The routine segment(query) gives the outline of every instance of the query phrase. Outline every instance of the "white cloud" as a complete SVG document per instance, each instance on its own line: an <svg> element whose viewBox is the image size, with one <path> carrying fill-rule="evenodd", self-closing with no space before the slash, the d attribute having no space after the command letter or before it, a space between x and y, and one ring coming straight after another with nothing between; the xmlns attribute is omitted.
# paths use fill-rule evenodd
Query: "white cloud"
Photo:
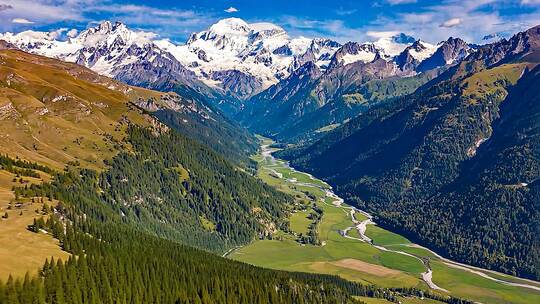
<svg viewBox="0 0 540 304"><path fill-rule="evenodd" d="M391 37L397 34L399 34L399 31L367 31L366 34L368 37L376 39Z"/></svg>
<svg viewBox="0 0 540 304"><path fill-rule="evenodd" d="M64 22L85 26L95 20L108 19L121 21L134 28L141 28L159 33L165 36L180 36L187 37L192 31L198 31L212 23L217 19L214 13L205 11L195 11L187 9L168 8L164 9L144 5L122 4L117 4L110 0L8 0L9 5L1 5L6 0L0 0L0 9L1 13L0 24L0 32L7 31L17 31L21 28L21 23L11 23L12 19L16 18L29 20L40 26Z"/></svg>
<svg viewBox="0 0 540 304"><path fill-rule="evenodd" d="M524 30L540 23L540 7L527 12L521 12L509 15L501 14L500 8L511 5L519 7L521 5L519 1L510 4L505 0L443 0L436 4L421 5L421 1L411 12L406 11L402 13L381 15L378 19L363 27L364 30L385 31L400 31L433 43L436 43L449 37L459 37L469 42L480 43L484 35L502 32L511 34ZM540 0L528 0L532 1L540 1Z"/></svg>
<svg viewBox="0 0 540 304"><path fill-rule="evenodd" d="M82 1L91 1L89 0L13 0L9 0L9 5L4 4L2 7L2 18L0 18L0 30L10 30L22 24L29 24L18 22L15 23L11 20L18 19L24 19L40 25L54 23L68 20L73 21L83 21L81 6Z"/></svg>
<svg viewBox="0 0 540 304"><path fill-rule="evenodd" d="M67 28L62 28L49 32L50 36L54 39L56 39L63 35L62 34L68 30Z"/></svg>
<svg viewBox="0 0 540 304"><path fill-rule="evenodd" d="M415 3L418 1L416 0L386 0L387 3L391 5L395 5L411 3Z"/></svg>
<svg viewBox="0 0 540 304"><path fill-rule="evenodd" d="M11 22L17 24L32 24L35 23L27 19L23 18L13 18Z"/></svg>
<svg viewBox="0 0 540 304"><path fill-rule="evenodd" d="M469 42L481 43L483 36L494 33L503 33L510 35L540 24L540 7L524 12L508 15L500 14L500 8L512 5L518 8L521 4L518 0L509 5L507 0L443 0L434 4L424 4L421 0L414 8L403 10L403 12L387 11L381 14L374 20L365 25L358 27L351 26L341 20L323 20L305 19L289 16L278 19L276 23L283 24L292 36L297 35L312 37L327 37L341 42L352 41L371 41L397 33L402 32L429 42L437 43L450 37L459 37ZM540 0L526 0L530 2L540 2Z"/></svg>
<svg viewBox="0 0 540 304"><path fill-rule="evenodd" d="M440 24L440 27L449 28L454 27L461 24L462 23L462 19L460 18L453 18L449 19Z"/></svg>
<svg viewBox="0 0 540 304"><path fill-rule="evenodd" d="M78 30L76 29L72 29L70 30L66 33L67 37L72 38L76 37L78 33Z"/></svg>
<svg viewBox="0 0 540 304"><path fill-rule="evenodd" d="M230 7L224 10L224 11L228 13L234 13L240 11L236 8L234 7Z"/></svg>
<svg viewBox="0 0 540 304"><path fill-rule="evenodd" d="M524 5L535 5L540 4L540 0L521 0L521 4Z"/></svg>
<svg viewBox="0 0 540 304"><path fill-rule="evenodd" d="M355 9L345 9L341 7L334 12L338 15L343 16L351 15L357 12L359 10Z"/></svg>
<svg viewBox="0 0 540 304"><path fill-rule="evenodd" d="M139 27L147 31L154 31L165 37L180 35L187 36L194 31L198 31L217 20L214 16L205 12L196 12L192 10L174 9L162 9L143 5L101 4L85 7L85 12L92 13L99 13L106 19L111 19L110 14L114 14L114 20L119 20L131 26Z"/></svg>

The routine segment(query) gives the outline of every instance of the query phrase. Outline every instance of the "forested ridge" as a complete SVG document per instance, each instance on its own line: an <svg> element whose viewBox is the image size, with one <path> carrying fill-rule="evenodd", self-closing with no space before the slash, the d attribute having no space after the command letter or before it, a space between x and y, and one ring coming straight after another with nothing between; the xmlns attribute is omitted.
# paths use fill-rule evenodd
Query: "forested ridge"
<svg viewBox="0 0 540 304"><path fill-rule="evenodd" d="M305 63L298 75L289 77L284 83L280 83L261 93L251 98L244 109L236 117L253 132L269 136L281 142L294 143L317 140L327 134L323 128L333 125L339 125L377 105L388 103L397 97L411 93L419 87L437 75L441 71L437 70L406 78L394 77L383 79L366 75L360 77L360 72L354 76L348 75L320 75L318 69L311 63ZM306 71L312 71L308 73L311 77L306 77Z"/></svg>
<svg viewBox="0 0 540 304"><path fill-rule="evenodd" d="M184 114L169 110L159 110L152 114L163 123L185 135L188 136L209 147L232 162L239 163L247 167L252 165L249 157L255 153L258 147L256 138L241 127L231 122L226 118L217 113L220 117L220 121L215 121L211 118L207 119L200 119L195 123L186 123L184 120Z"/></svg>
<svg viewBox="0 0 540 304"><path fill-rule="evenodd" d="M97 207L100 217L115 222L129 224L146 232L197 247L216 252L224 252L229 248L268 236L276 229L287 225L287 205L293 198L272 188L248 174L208 148L172 130L157 135L149 129L132 126L127 131L128 136L126 140L132 147L133 152L122 152L111 160L106 161L108 169L100 173L91 170L70 166L70 170L79 170L80 177L76 179L69 178L69 174L59 176L49 185L43 186L46 194L56 189L68 195L73 188L88 194L88 198L74 201L85 214L95 214ZM107 212L102 212L97 202L109 205Z"/></svg>
<svg viewBox="0 0 540 304"><path fill-rule="evenodd" d="M251 241L255 238L267 236L280 225L286 225L287 204L292 198L270 187L246 173L206 147L175 132L154 136L148 129L132 128L129 132L128 142L135 148L136 154L123 153L114 158L108 171L100 176L99 183L106 201L118 207L127 218L138 222L149 229L198 247L218 251Z"/></svg>
<svg viewBox="0 0 540 304"><path fill-rule="evenodd" d="M55 174L52 183L26 185L14 189L18 198L44 198L61 202L53 208L45 208L50 215L46 221L40 219L28 228L33 231L46 230L59 240L62 248L73 255L66 261L48 259L37 277L27 276L23 279L10 277L6 282L0 282L0 303L18 304L35 303L362 303L353 299L353 295L375 297L396 301L398 295L412 295L430 297L448 303L470 303L456 298L443 297L415 289L386 289L349 282L334 276L286 272L263 269L236 262L147 233L145 227L119 215L117 206L111 204L100 186L100 174L90 170L70 166L63 172ZM160 156L159 144L155 146L152 138L165 141L176 138L172 135L156 135L147 130L135 128L130 131L130 139L135 148L145 156L153 155L167 164L176 160L171 153ZM33 163L18 162L24 169L42 168Z"/></svg>

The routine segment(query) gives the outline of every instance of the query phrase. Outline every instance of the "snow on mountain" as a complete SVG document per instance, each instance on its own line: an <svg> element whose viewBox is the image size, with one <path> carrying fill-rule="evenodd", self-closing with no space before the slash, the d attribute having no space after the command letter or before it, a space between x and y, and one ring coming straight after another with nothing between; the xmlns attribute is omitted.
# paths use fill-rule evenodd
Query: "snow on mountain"
<svg viewBox="0 0 540 304"><path fill-rule="evenodd" d="M430 56L437 48L429 43L419 41L415 44L416 40L412 37L402 33L397 34L393 33L384 33L384 35L377 37L378 39L372 42L358 43L360 42L349 42L343 45L340 49L336 51L329 65L331 68L335 67L348 65L353 63L360 62L367 64L379 58L389 61L398 57L406 50L413 60L421 61Z"/></svg>
<svg viewBox="0 0 540 304"><path fill-rule="evenodd" d="M380 56L379 50L375 47L373 43L365 43L361 44L357 42L346 42L340 49L336 51L330 63L329 67L332 68L339 66L343 66L357 62L361 62L366 63L373 61L377 56Z"/></svg>
<svg viewBox="0 0 540 304"><path fill-rule="evenodd" d="M213 76L215 72L236 70L244 74L255 76L261 84L260 90L268 87L289 75L293 69L301 66L308 57L321 67L327 65L331 56L340 45L336 42L319 39L310 39L302 37L291 39L284 29L272 23L254 23L250 24L238 18L229 18L218 21L207 30L192 34L185 45L175 45L166 40L155 41L157 45L170 52L186 66L193 70L200 79L212 86L223 86L223 80L217 82Z"/></svg>
<svg viewBox="0 0 540 304"><path fill-rule="evenodd" d="M332 55L341 46L336 42L325 39L291 38L283 28L271 23L249 23L237 18L227 18L219 21L204 31L192 34L188 41L181 46L164 39L156 40L153 34L130 30L122 23L105 21L80 33L75 37L59 41L57 32L42 32L28 31L15 34L10 33L0 34L0 38L9 42L26 51L84 65L103 75L114 77L121 75L122 80L137 78L137 83L154 80L159 74L157 65L164 65L175 74L184 77L192 77L184 71L184 67L193 72L193 76L210 86L219 88L226 92L235 92L241 95L257 93L284 78L307 60L313 61L322 69L327 66ZM136 68L146 75L140 78L126 70ZM233 79L242 79L243 85L231 87Z"/></svg>
<svg viewBox="0 0 540 304"><path fill-rule="evenodd" d="M482 44L488 44L495 43L503 39L504 37L496 33L492 34L486 35L482 38Z"/></svg>
<svg viewBox="0 0 540 304"><path fill-rule="evenodd" d="M377 40L372 43L377 49L381 50L383 54L387 57L391 57L399 55L402 52L409 46L414 43L416 39L403 33L391 35L381 37Z"/></svg>
<svg viewBox="0 0 540 304"><path fill-rule="evenodd" d="M151 33L130 31L123 23L113 23L106 21L81 32L78 36L64 41L56 40L55 32L41 32L27 31L16 34L8 33L0 34L0 38L16 45L23 50L42 55L80 64L90 68L100 74L113 77L122 66L130 64L141 59L146 54L152 51L153 57L149 60L153 60L158 56L169 56L153 44Z"/></svg>
<svg viewBox="0 0 540 304"><path fill-rule="evenodd" d="M438 46L430 44L426 42L419 40L417 40L409 47L407 49L412 57L421 62L422 61L430 57L437 50Z"/></svg>
<svg viewBox="0 0 540 304"><path fill-rule="evenodd" d="M382 59L389 63L394 63L401 71L422 72L416 69L420 64L436 54L439 60L422 65L426 67L439 66L441 60L452 62L466 55L467 51L461 42L454 46L447 42L444 55L436 52L441 45L433 45L402 33L379 33L375 41L366 43L350 42L343 45L333 40L320 38L312 39L303 37L291 38L282 27L268 22L248 23L238 18L227 18L217 22L205 30L191 35L185 44L177 44L165 39L157 39L153 33L129 30L123 23L103 22L82 32L77 36L63 40L58 40L58 32L45 32L27 31L16 34L10 33L0 34L0 38L26 51L81 64L103 75L110 76L134 85L143 85L157 89L171 89L178 82L199 91L217 91L243 99L252 96L285 79L308 62L312 62L322 73L358 62L366 64Z"/></svg>
<svg viewBox="0 0 540 304"><path fill-rule="evenodd" d="M49 57L60 57L67 52L76 51L79 47L77 45L56 40L57 36L54 32L41 32L29 30L15 34L8 32L4 33L0 33L0 39L7 41L26 51Z"/></svg>

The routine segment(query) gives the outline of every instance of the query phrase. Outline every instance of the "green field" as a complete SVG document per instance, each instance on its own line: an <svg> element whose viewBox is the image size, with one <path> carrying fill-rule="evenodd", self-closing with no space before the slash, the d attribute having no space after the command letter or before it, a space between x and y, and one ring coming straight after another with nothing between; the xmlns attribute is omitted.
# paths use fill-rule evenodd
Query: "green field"
<svg viewBox="0 0 540 304"><path fill-rule="evenodd" d="M508 286L459 269L452 268L441 261L430 251L417 247L404 237L374 225L367 225L366 235L372 239L374 244L393 250L405 252L417 256L417 258L393 252L379 250L370 244L357 240L344 238L339 232L354 225L346 205L338 207L332 204L334 199L326 196L324 189L330 189L326 183L312 179L307 175L296 172L279 159L275 161L258 155L252 158L259 163L258 177L282 191L295 195L302 202L314 203L324 212L319 226L318 235L323 246L305 245L298 243L293 235L283 232L278 232L279 237L272 240L258 240L233 252L229 257L233 259L268 268L297 271L333 274L350 280L387 287L416 287L428 290L428 287L421 277L421 273L426 271L426 267L418 258L428 260L434 273L433 280L435 284L450 291L452 295L486 303L540 303L540 293L530 289ZM290 216L290 229L296 233L307 233L307 227L312 221L306 218L310 211L297 211ZM411 298L403 299L402 303L439 303L434 301ZM348 236L359 237L357 229L350 229ZM355 220L362 221L367 218L359 213L355 213ZM371 303L388 303L383 300L370 299ZM512 279L524 283L518 277ZM276 176L276 172L281 174L281 178ZM446 293L438 291L441 295Z"/></svg>
<svg viewBox="0 0 540 304"><path fill-rule="evenodd" d="M307 216L311 213L308 211L299 211L297 212L292 214L290 218L290 227L292 231L298 233L307 234L308 232L308 226L313 222Z"/></svg>
<svg viewBox="0 0 540 304"><path fill-rule="evenodd" d="M430 299L425 299L427 298L422 299L409 297L405 298L406 297L399 297L399 299L400 303L405 304L440 304L444 302L441 302ZM364 297L354 297L357 299L366 303L367 304L387 304L394 303L383 299Z"/></svg>
<svg viewBox="0 0 540 304"><path fill-rule="evenodd" d="M368 225L366 231L366 235L374 241L374 244L384 246L389 245L410 244L411 242L403 236L390 232L379 227L375 225Z"/></svg>

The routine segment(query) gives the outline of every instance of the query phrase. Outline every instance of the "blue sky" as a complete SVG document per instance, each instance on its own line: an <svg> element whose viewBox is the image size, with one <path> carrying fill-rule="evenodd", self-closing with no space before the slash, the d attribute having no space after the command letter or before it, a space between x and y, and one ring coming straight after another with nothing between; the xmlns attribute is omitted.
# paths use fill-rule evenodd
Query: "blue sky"
<svg viewBox="0 0 540 304"><path fill-rule="evenodd" d="M452 36L459 36L471 42L479 42L484 35L495 33L506 35L540 24L540 0L445 0L441 1L401 0L265 0L157 0L153 1L133 0L112 1L108 0L0 0L0 32L8 31L17 32L30 29L37 30L54 31L60 29L74 29L81 30L96 22L104 20L121 21L126 23L129 27L153 32L162 37L178 42L184 42L191 32L204 30L219 19L230 17L238 17L250 22L265 21L277 24L285 28L292 36L327 37L342 41L362 41L371 40L388 32L403 32L431 42L437 42Z"/></svg>

